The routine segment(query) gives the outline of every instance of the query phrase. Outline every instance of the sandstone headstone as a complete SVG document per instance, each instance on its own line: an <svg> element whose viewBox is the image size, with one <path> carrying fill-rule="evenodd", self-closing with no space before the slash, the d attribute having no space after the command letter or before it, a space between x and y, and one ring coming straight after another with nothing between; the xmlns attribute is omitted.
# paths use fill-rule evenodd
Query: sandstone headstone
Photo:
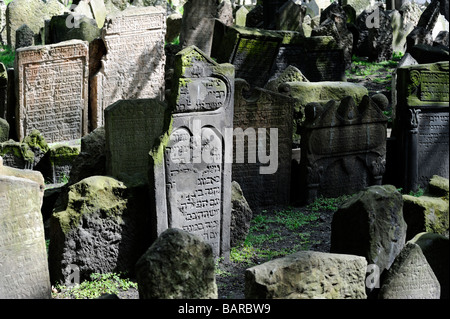
<svg viewBox="0 0 450 319"><path fill-rule="evenodd" d="M250 299L323 299L366 299L365 284L365 276L367 263L364 257L342 254L336 254L308 251L301 251L291 255L273 260L246 270L245 275L245 298Z"/></svg>
<svg viewBox="0 0 450 319"><path fill-rule="evenodd" d="M167 31L165 37L165 41L169 43L173 42L180 34L182 24L182 15L178 13L175 13L168 16L166 21L167 27Z"/></svg>
<svg viewBox="0 0 450 319"><path fill-rule="evenodd" d="M235 141L233 154L234 158L232 172L233 178L241 187L251 208L254 210L275 205L288 205L290 200L290 178L291 174L293 111L293 99L284 95L260 88L254 88L249 97L244 97L244 91L248 91L250 87L246 80L236 79L235 84L234 121L234 135ZM270 157L268 161L262 162L260 156L263 145L264 155L269 153Z"/></svg>
<svg viewBox="0 0 450 319"><path fill-rule="evenodd" d="M378 295L379 299L439 299L440 295L440 284L422 252L421 248L417 245L413 243L407 243L395 260L383 281L380 291Z"/></svg>
<svg viewBox="0 0 450 319"><path fill-rule="evenodd" d="M368 187L367 189L355 195L342 205L333 216L331 238L331 252L335 253L352 254L366 257L368 264L376 264L380 274L386 269L390 268L395 258L400 252L405 244L406 232L407 226L403 218L402 199L401 195L394 186L390 185L377 186Z"/></svg>
<svg viewBox="0 0 450 319"><path fill-rule="evenodd" d="M1 156L0 159L0 222L2 226L0 230L0 299L39 299L51 297L51 290L44 233L44 227L41 213L42 197L41 185L29 179L9 175L4 175Z"/></svg>
<svg viewBox="0 0 450 319"><path fill-rule="evenodd" d="M15 68L17 100L16 123L18 139L21 140L34 129L39 130L48 143L77 139L88 133L88 48L87 43L79 40L73 40L51 45L22 48L16 50Z"/></svg>
<svg viewBox="0 0 450 319"><path fill-rule="evenodd" d="M285 30L303 32L302 28L303 18L306 13L306 6L293 0L288 0L282 5L276 13L275 18L275 30Z"/></svg>
<svg viewBox="0 0 450 319"><path fill-rule="evenodd" d="M395 122L393 133L397 140L397 146L399 162L397 167L399 183L405 192L416 191L419 187L425 190L432 175L438 175L449 179L449 111L448 107L449 101L449 61L432 64L423 64L401 67L397 69L397 102Z"/></svg>
<svg viewBox="0 0 450 319"><path fill-rule="evenodd" d="M217 18L220 1L216 0L188 0L183 7L184 8L182 26L180 36L180 43L183 48L194 45L203 51L208 55L210 55L212 42L212 38L214 31L214 19Z"/></svg>
<svg viewBox="0 0 450 319"><path fill-rule="evenodd" d="M77 271L80 280L89 279L90 274L95 273L120 272L128 272L133 276L135 263L143 253L150 243L148 233L150 226L148 222L148 213L143 205L139 206L146 197L146 191L128 188L121 182L113 178L104 176L92 176L70 186L69 188L67 204L64 208L55 209L50 221L49 267L52 283L68 283Z"/></svg>
<svg viewBox="0 0 450 319"><path fill-rule="evenodd" d="M34 162L34 153L26 143L17 142L11 139L5 142L0 143L0 156L2 156L4 165L7 166L20 169L32 169Z"/></svg>
<svg viewBox="0 0 450 319"><path fill-rule="evenodd" d="M236 21L235 23L236 25L245 27L246 25L247 16L249 12L249 11L245 6L241 6L236 12Z"/></svg>
<svg viewBox="0 0 450 319"><path fill-rule="evenodd" d="M416 235L410 242L418 245L421 249L427 261L440 283L441 291L440 299L449 299L449 269L450 265L449 260L449 238L438 234L424 232Z"/></svg>
<svg viewBox="0 0 450 319"><path fill-rule="evenodd" d="M120 100L109 106L105 111L106 164L107 175L115 177L126 183L147 183L148 167L148 154L154 147L157 140L169 126L170 116L168 108L165 103L154 99L138 99L134 100Z"/></svg>
<svg viewBox="0 0 450 319"><path fill-rule="evenodd" d="M237 26L229 27L217 21L215 27L211 56L216 59L220 63L230 63L234 65L236 70L236 77L244 79L252 86L263 87L266 83L270 76L272 68L278 53L279 47L283 39L281 35L273 31L259 29L247 28Z"/></svg>
<svg viewBox="0 0 450 319"><path fill-rule="evenodd" d="M108 106L121 99L133 99L156 98L160 100L164 100L164 72L165 62L164 43L166 23L165 11L157 7L130 7L125 10L108 15L102 32L102 37L107 53L102 59L101 68L90 80L91 92L90 100L91 114L91 124L94 129L104 125L104 111Z"/></svg>
<svg viewBox="0 0 450 319"><path fill-rule="evenodd" d="M7 6L4 2L4 0L0 0L0 44L5 45L7 44L7 37L6 30L5 25L6 27L6 10Z"/></svg>
<svg viewBox="0 0 450 319"><path fill-rule="evenodd" d="M213 299L217 298L217 288L215 277L214 255L210 245L206 243L199 237L185 231L178 229L172 228L163 232L138 261L136 265L136 270L137 280L139 287L139 295L141 299Z"/></svg>
<svg viewBox="0 0 450 319"><path fill-rule="evenodd" d="M212 246L214 255L226 257L229 251L229 242L231 203L231 170L232 138L228 136L233 131L234 67L229 64L218 64L197 48L193 46L182 50L177 54L175 64L174 83L169 101L170 108L174 110L171 129L162 137L160 143L150 152L151 160L149 176L151 195L151 203L155 205L153 213L156 227L154 237L159 235L168 228L178 228L199 236Z"/></svg>
<svg viewBox="0 0 450 319"><path fill-rule="evenodd" d="M235 247L246 239L250 228L250 224L253 217L253 213L245 198L241 188L237 182L233 181L232 184L231 196L232 204L231 218L230 231L230 247Z"/></svg>
<svg viewBox="0 0 450 319"><path fill-rule="evenodd" d="M268 81L264 88L275 92L279 92L279 86L287 82L309 82L309 81L298 68L292 65L288 65L284 70L284 71L277 76L272 79Z"/></svg>
<svg viewBox="0 0 450 319"><path fill-rule="evenodd" d="M95 39L101 37L101 28L99 28L96 22L93 18L89 18L85 16L78 16L72 12L57 16L53 16L50 21L48 27L48 37L50 43L56 43L69 40L76 39L86 41L90 43ZM68 19L70 19L72 14L74 21L70 23L67 23Z"/></svg>
<svg viewBox="0 0 450 319"><path fill-rule="evenodd" d="M21 25L16 31L16 49L23 47L32 46L34 43L34 34L32 30L25 24Z"/></svg>
<svg viewBox="0 0 450 319"><path fill-rule="evenodd" d="M8 77L8 73L7 69L4 64L0 62L0 118L7 119L8 107L7 103Z"/></svg>
<svg viewBox="0 0 450 319"><path fill-rule="evenodd" d="M14 49L16 45L16 30L24 24L27 24L34 34L38 34L44 26L44 21L51 18L54 15L61 15L64 11L64 5L57 0L49 0L45 2L41 0L14 0L7 6L6 13L6 20L7 42Z"/></svg>
<svg viewBox="0 0 450 319"><path fill-rule="evenodd" d="M301 183L304 188L304 195L307 202L313 201L317 196L336 197L346 194L352 194L361 190L368 186L381 184L386 162L386 142L387 118L373 101L366 95L357 105L352 97L343 98L340 102L332 100L323 106L316 103L308 104L305 109L306 119L302 126L301 147L302 152L301 159L301 168L302 174Z"/></svg>

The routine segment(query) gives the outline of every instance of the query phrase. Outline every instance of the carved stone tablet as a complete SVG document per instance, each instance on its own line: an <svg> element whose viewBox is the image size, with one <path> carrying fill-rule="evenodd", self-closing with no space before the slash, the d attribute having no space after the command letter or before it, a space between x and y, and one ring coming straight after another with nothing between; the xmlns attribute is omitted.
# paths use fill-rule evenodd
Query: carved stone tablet
<svg viewBox="0 0 450 319"><path fill-rule="evenodd" d="M397 139L399 164L399 183L404 187L406 191L415 190L419 187L425 189L433 174L449 178L449 61L430 64L424 64L401 67L397 71L398 76L397 83L397 112L393 134Z"/></svg>
<svg viewBox="0 0 450 319"><path fill-rule="evenodd" d="M51 290L47 259L43 222L41 213L42 195L39 184L28 179L11 176L0 175L0 294L0 298L11 299L38 299L51 297Z"/></svg>
<svg viewBox="0 0 450 319"><path fill-rule="evenodd" d="M34 129L39 130L48 143L78 139L87 133L88 125L88 43L78 40L72 40L51 45L22 48L17 50L15 65L17 99L16 120L18 139L21 140Z"/></svg>
<svg viewBox="0 0 450 319"><path fill-rule="evenodd" d="M228 256L230 241L231 191L231 162L227 155L231 154L231 140L226 138L226 129L232 129L233 113L234 69L232 65L216 63L197 48L193 46L180 51L176 57L173 93L169 103L174 112L171 128L161 140L161 144L150 153L151 172L149 176L152 199L155 206L154 210L155 238L168 228L179 228L199 236L211 245L215 256Z"/></svg>
<svg viewBox="0 0 450 319"><path fill-rule="evenodd" d="M155 98L163 100L164 94L164 71L165 63L164 42L166 25L165 20L165 12L157 7L130 7L123 11L119 11L107 17L102 33L102 38L105 44L107 53L102 59L102 68L90 81L92 93L91 97L92 127L96 128L104 124L104 110L115 101L122 99Z"/></svg>

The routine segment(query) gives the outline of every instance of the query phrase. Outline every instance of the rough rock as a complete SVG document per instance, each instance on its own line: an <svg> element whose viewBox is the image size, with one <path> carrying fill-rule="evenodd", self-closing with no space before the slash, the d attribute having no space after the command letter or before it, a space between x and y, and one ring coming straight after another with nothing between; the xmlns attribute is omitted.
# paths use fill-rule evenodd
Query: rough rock
<svg viewBox="0 0 450 319"><path fill-rule="evenodd" d="M403 205L402 196L393 185L377 185L369 187L365 190L358 193L351 198L340 207L333 216L331 239L331 252L335 253L352 254L366 257L369 264L375 264L380 268L380 273L385 269L389 269L395 258L402 249L405 243L407 226L403 217Z"/></svg>
<svg viewBox="0 0 450 319"><path fill-rule="evenodd" d="M275 299L279 298L286 299L366 299L365 284L365 278L367 263L365 258L351 255L306 251L301 251L285 257L275 259L260 265L247 269L245 273L245 299Z"/></svg>
<svg viewBox="0 0 450 319"><path fill-rule="evenodd" d="M253 216L252 210L246 200L240 186L237 182L233 181L232 182L231 198L232 204L230 232L230 243L231 247L235 247L239 243L244 241L248 234L251 220Z"/></svg>
<svg viewBox="0 0 450 319"><path fill-rule="evenodd" d="M142 256L138 261L136 265L136 270L137 280L139 287L139 297L142 299L212 299L217 298L218 294L214 271L215 270L213 252L211 246L205 243L201 238L179 229L169 228L161 234L158 238Z"/></svg>

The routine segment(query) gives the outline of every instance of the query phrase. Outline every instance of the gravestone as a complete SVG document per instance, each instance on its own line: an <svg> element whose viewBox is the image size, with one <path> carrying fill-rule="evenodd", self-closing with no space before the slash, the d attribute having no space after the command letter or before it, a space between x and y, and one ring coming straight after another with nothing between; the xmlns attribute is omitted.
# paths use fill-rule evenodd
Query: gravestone
<svg viewBox="0 0 450 319"><path fill-rule="evenodd" d="M121 99L134 99L155 98L163 100L164 96L164 74L165 60L164 45L166 22L165 11L158 7L130 7L125 10L116 12L108 15L102 33L102 37L107 53L101 60L102 67L90 80L91 95L90 100L92 118L91 123L93 129L104 125L104 111L108 106Z"/></svg>
<svg viewBox="0 0 450 319"><path fill-rule="evenodd" d="M228 138L232 131L233 123L234 67L229 64L218 64L196 47L192 46L181 51L176 55L174 80L170 100L170 106L174 111L171 129L161 139L161 143L150 152L150 171L149 175L151 195L151 201L155 206L153 210L155 229L154 238L168 228L179 228L199 236L212 246L214 255L227 257L230 243L231 185L231 165L232 139Z"/></svg>
<svg viewBox="0 0 450 319"><path fill-rule="evenodd" d="M338 45L332 36L323 36L305 37L296 32L281 31L277 33L283 36L283 40L278 51L276 58L270 73L270 79L276 77L290 65L297 67L310 82L329 81L342 81L345 77L345 73L344 52Z"/></svg>
<svg viewBox="0 0 450 319"><path fill-rule="evenodd" d="M4 2L4 0L0 0L0 44L2 45L6 45L7 43L7 39L6 30L5 25L6 27L6 10L7 6Z"/></svg>
<svg viewBox="0 0 450 319"><path fill-rule="evenodd" d="M45 20L49 19L54 15L59 15L63 13L65 9L64 5L57 0L50 0L46 1L38 0L14 0L7 6L6 13L6 24L7 44L14 48L16 44L16 40L15 38L17 29L24 24L27 24L30 29L36 34L39 34L40 29L44 27Z"/></svg>
<svg viewBox="0 0 450 319"><path fill-rule="evenodd" d="M284 30L295 31L303 33L302 25L304 16L306 15L306 6L293 0L289 0L284 3L276 13L275 18L275 30Z"/></svg>
<svg viewBox="0 0 450 319"><path fill-rule="evenodd" d="M180 35L180 43L183 48L194 45L209 55L211 51L212 38L214 31L214 19L217 17L220 0L188 0L183 7L184 8L181 32Z"/></svg>
<svg viewBox="0 0 450 319"><path fill-rule="evenodd" d="M241 26L245 27L246 25L247 16L249 12L249 11L245 6L241 6L236 12L235 24L239 26Z"/></svg>
<svg viewBox="0 0 450 319"><path fill-rule="evenodd" d="M317 103L309 103L305 109L306 118L303 127L301 142L301 181L307 203L319 196L330 197L336 197L346 194L352 194L369 186L381 184L385 168L387 118L379 108L368 96L364 96L359 104L356 104L353 98L349 96L339 101L331 100L323 107Z"/></svg>
<svg viewBox="0 0 450 319"><path fill-rule="evenodd" d="M9 126L8 122L5 119L1 118L0 119L0 143L2 143L8 140L9 138Z"/></svg>
<svg viewBox="0 0 450 319"><path fill-rule="evenodd" d="M3 227L0 227L0 299L39 299L51 297L51 288L47 260L46 245L44 235L44 227L41 213L43 180L41 175L42 185L21 175L17 176L11 170L4 176L2 159L0 156L0 223Z"/></svg>
<svg viewBox="0 0 450 319"><path fill-rule="evenodd" d="M419 188L425 189L433 174L449 179L449 61L430 64L420 64L397 68L397 103L395 123L393 134L397 140L398 157L400 160L398 164L398 183L406 192L415 191Z"/></svg>
<svg viewBox="0 0 450 319"><path fill-rule="evenodd" d="M408 242L398 256L389 270L382 284L378 297L380 299L440 299L440 285L433 271L423 253L420 247L416 244Z"/></svg>
<svg viewBox="0 0 450 319"><path fill-rule="evenodd" d="M35 35L31 29L25 24L21 25L16 31L16 49L23 47L32 46L34 43L34 37Z"/></svg>
<svg viewBox="0 0 450 319"><path fill-rule="evenodd" d="M22 48L16 50L15 71L16 93L17 98L16 107L16 123L18 139L21 140L34 129L39 130L48 143L77 139L88 133L88 43L78 40L73 40L51 45Z"/></svg>
<svg viewBox="0 0 450 319"><path fill-rule="evenodd" d="M109 106L105 111L106 165L106 169L107 175L115 177L126 183L136 182L147 184L148 158L148 153L154 146L155 142L168 126L169 116L169 112L167 106L162 102L155 99L139 99L135 100L120 100Z"/></svg>
<svg viewBox="0 0 450 319"><path fill-rule="evenodd" d="M244 97L244 92L249 90L249 84L244 80L236 78L235 85L234 118L234 135L235 141L233 154L234 158L232 172L233 180L239 183L252 210L278 205L285 205L289 204L292 149L293 106L294 100L287 96L260 88L255 88L248 97ZM271 159L266 163L262 163L260 155L262 145L266 145L264 155L268 153ZM276 145L268 145L276 141Z"/></svg>
<svg viewBox="0 0 450 319"><path fill-rule="evenodd" d="M230 63L234 65L236 70L236 77L244 79L252 86L263 87L269 79L273 64L277 56L280 45L284 37L273 31L236 26L230 27L216 21L211 52L211 57L215 58L220 63Z"/></svg>
<svg viewBox="0 0 450 319"><path fill-rule="evenodd" d="M8 79L8 72L6 66L2 63L0 61L0 118L7 119L8 107L7 101Z"/></svg>

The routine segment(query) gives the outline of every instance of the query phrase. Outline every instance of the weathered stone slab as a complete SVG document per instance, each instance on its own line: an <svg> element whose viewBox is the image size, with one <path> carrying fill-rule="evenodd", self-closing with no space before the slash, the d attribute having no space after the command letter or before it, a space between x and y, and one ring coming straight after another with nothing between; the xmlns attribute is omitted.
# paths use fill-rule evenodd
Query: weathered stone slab
<svg viewBox="0 0 450 319"><path fill-rule="evenodd" d="M310 82L329 81L342 81L345 77L345 67L343 50L337 44L333 37L329 36L324 36L304 37L301 33L285 31L280 31L277 33L283 36L283 41L279 48L275 62L270 73L270 80L278 76L290 65L297 67L305 76Z"/></svg>
<svg viewBox="0 0 450 319"><path fill-rule="evenodd" d="M440 283L441 291L440 299L449 299L449 271L450 266L449 259L449 238L438 234L424 232L416 235L410 242L418 245L421 249L427 261Z"/></svg>
<svg viewBox="0 0 450 319"><path fill-rule="evenodd" d="M422 252L421 248L416 244L408 242L395 260L383 281L380 291L378 295L379 299L440 299L440 284Z"/></svg>
<svg viewBox="0 0 450 319"><path fill-rule="evenodd" d="M365 284L365 278L367 263L364 257L359 256L308 251L301 251L291 255L273 260L246 270L245 275L245 298L250 299L276 299L280 298L285 299L366 299Z"/></svg>
<svg viewBox="0 0 450 319"><path fill-rule="evenodd" d="M149 175L152 202L156 205L154 212L156 237L168 228L179 228L199 236L212 246L215 256L229 254L229 235L231 204L231 154L232 140L226 137L227 130L232 134L234 86L234 69L232 65L216 63L197 48L193 46L180 51L176 56L174 82L169 103L174 112L171 129L161 139L161 143L150 152L151 168Z"/></svg>
<svg viewBox="0 0 450 319"><path fill-rule="evenodd" d="M343 98L340 102L332 100L322 107L319 103L309 103L305 109L306 119L303 125L303 131L301 139L301 183L303 187L306 201L311 203L317 196L336 197L346 194L353 194L371 185L380 185L385 170L387 118L372 100L368 96L364 96L358 106L352 97Z"/></svg>
<svg viewBox="0 0 450 319"><path fill-rule="evenodd" d="M425 190L432 175L438 175L449 179L449 61L431 64L423 64L401 67L397 69L397 109L393 134L397 139L398 158L399 184L408 192L412 190L416 191L419 187Z"/></svg>
<svg viewBox="0 0 450 319"><path fill-rule="evenodd" d="M169 125L170 116L168 108L166 104L155 99L137 99L135 100L120 100L109 106L105 111L106 164L106 169L107 175L115 177L126 183L148 183L147 179L148 171L148 152L153 149L158 138L162 135Z"/></svg>
<svg viewBox="0 0 450 319"><path fill-rule="evenodd" d="M294 99L284 95L260 88L254 88L248 97L244 97L244 91L249 90L251 86L244 80L238 78L235 82L234 134L233 171L233 180L237 181L241 187L251 208L255 210L274 205L288 205L290 198L290 186L292 147L293 107ZM262 163L261 153L269 154L268 162ZM265 146L264 152L261 151L264 144Z"/></svg>
<svg viewBox="0 0 450 319"><path fill-rule="evenodd" d="M125 10L108 15L102 32L102 37L107 53L102 59L102 67L91 79L91 124L93 129L104 125L104 111L108 106L121 99L133 99L156 98L160 100L164 100L164 74L165 60L164 45L166 22L165 11L157 7L130 7Z"/></svg>
<svg viewBox="0 0 450 319"><path fill-rule="evenodd" d="M403 204L401 195L393 185L376 185L368 188L364 191L359 192L342 205L333 216L331 239L331 252L335 253L352 254L360 256L364 256L367 260L368 264L375 264L378 268L380 274L386 269L390 268L395 258L401 251L405 243L407 225L406 224L403 217Z"/></svg>
<svg viewBox="0 0 450 319"><path fill-rule="evenodd" d="M67 198L67 204L52 215L50 222L49 266L52 283L61 283L72 284L71 280L76 274L80 280L87 280L92 273L128 272L133 276L135 263L143 253L150 243L148 232L149 232L148 213L144 204L147 195L146 190L138 188L129 188L119 181L111 177L101 176L92 176L70 186Z"/></svg>
<svg viewBox="0 0 450 319"><path fill-rule="evenodd" d="M141 299L217 299L217 288L215 277L214 255L210 245L209 245L199 237L185 231L174 228L170 228L163 232L138 261L136 265L137 280L139 287L139 295Z"/></svg>
<svg viewBox="0 0 450 319"><path fill-rule="evenodd" d="M41 212L43 189L41 191L41 185L27 178L23 173L21 177L16 177L13 169L6 168L6 175L0 156L0 222L1 226L0 231L0 298L11 299L39 299L51 297L51 288L50 284L43 222ZM43 185L42 174L41 179Z"/></svg>
<svg viewBox="0 0 450 319"><path fill-rule="evenodd" d="M216 21L212 48L211 51L211 56L217 59L218 63L230 63L234 65L236 70L236 77L244 79L252 86L263 87L269 78L271 70L277 56L280 45L284 37L273 31L236 26L230 27Z"/></svg>
<svg viewBox="0 0 450 319"><path fill-rule="evenodd" d="M78 40L73 40L51 45L22 48L16 51L15 70L17 99L16 122L18 139L21 140L34 129L39 130L48 143L77 139L88 133L88 43Z"/></svg>

